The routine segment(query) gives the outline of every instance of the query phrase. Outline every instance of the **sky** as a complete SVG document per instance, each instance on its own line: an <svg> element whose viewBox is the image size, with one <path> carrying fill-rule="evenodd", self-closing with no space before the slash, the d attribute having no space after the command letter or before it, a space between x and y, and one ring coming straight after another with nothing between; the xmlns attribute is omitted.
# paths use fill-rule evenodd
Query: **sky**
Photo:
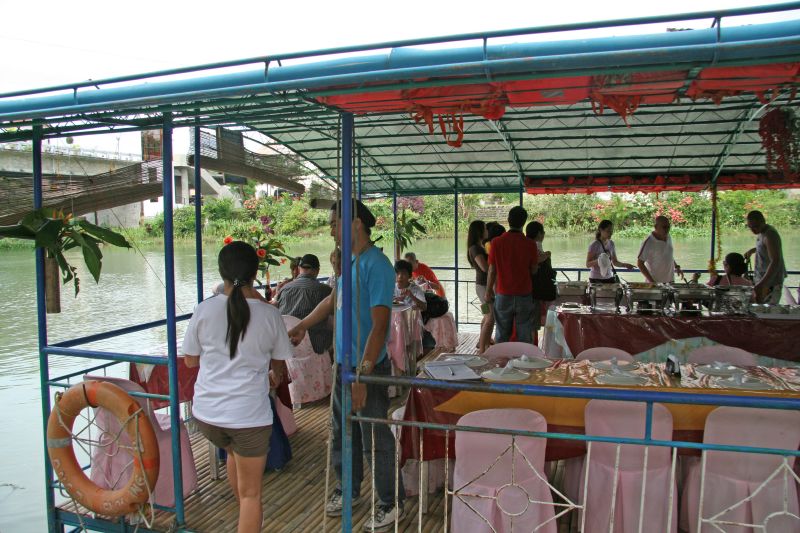
<svg viewBox="0 0 800 533"><path fill-rule="evenodd" d="M22 2L18 0L0 0L3 23L0 28L0 92L32 88L256 56L422 37L535 26L669 14L777 3L757 0L674 0L668 2L622 0L555 2L550 1L464 0L459 2L430 0L380 1L269 1L141 0L124 6L122 2L87 0ZM116 140L81 138L82 146L116 149ZM137 135L125 135L121 142L121 151L138 151ZM655 33L665 29L661 27L617 29L614 33ZM800 16L795 12L747 20L755 23ZM708 28L708 20L669 24L677 27Z"/></svg>

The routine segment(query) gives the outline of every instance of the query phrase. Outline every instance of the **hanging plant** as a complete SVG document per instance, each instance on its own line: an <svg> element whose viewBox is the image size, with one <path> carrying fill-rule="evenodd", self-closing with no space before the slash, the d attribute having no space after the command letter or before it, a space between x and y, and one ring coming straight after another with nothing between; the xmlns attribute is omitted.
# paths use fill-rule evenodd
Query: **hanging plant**
<svg viewBox="0 0 800 533"><path fill-rule="evenodd" d="M785 179L792 180L796 179L800 164L800 122L791 108L777 107L770 111L761 118L759 125L759 134L765 151L767 172L771 175L782 174Z"/></svg>
<svg viewBox="0 0 800 533"><path fill-rule="evenodd" d="M80 283L76 268L68 263L64 252L76 248L81 249L86 267L98 283L102 266L102 254L99 244L104 243L126 248L130 248L128 241L121 235L113 231L94 225L83 219L74 219L71 214L66 214L61 210L42 208L29 213L15 226L0 226L0 237L34 240L36 248L43 248L46 252L46 261L51 272L55 272L54 263L61 272L64 284L73 281L76 297L79 291ZM47 312L60 312L54 309ZM57 291L51 293L55 297Z"/></svg>

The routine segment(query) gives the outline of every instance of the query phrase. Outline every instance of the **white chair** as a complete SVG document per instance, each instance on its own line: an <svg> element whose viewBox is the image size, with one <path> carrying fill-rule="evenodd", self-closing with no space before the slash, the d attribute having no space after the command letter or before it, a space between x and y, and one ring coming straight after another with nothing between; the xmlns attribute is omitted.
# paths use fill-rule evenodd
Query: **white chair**
<svg viewBox="0 0 800 533"><path fill-rule="evenodd" d="M677 530L677 489L671 470L671 450L665 447L649 446L645 476L645 447L638 445L619 445L619 463L617 469L617 444L596 442L591 444L588 468L585 467L585 457L569 464L565 476L565 490L570 499L585 503L585 533L607 533L613 520L615 533L639 532L639 520L643 521L644 531L666 531L667 522L671 522L669 531L673 533ZM593 400L587 404L585 411L585 434L597 436L643 438L645 434L646 403ZM662 404L653 404L652 438L660 440L671 440L673 427L671 414ZM616 497L612 500L612 488L616 483ZM588 475L588 485L584 495L584 484ZM640 516L640 506L644 497L643 511ZM668 508L671 494L672 508Z"/></svg>
<svg viewBox="0 0 800 533"><path fill-rule="evenodd" d="M698 521L720 521L761 525L770 533L798 533L800 526L797 482L791 473L796 459L788 459L785 465L783 456L737 452L706 451L705 472L702 476L702 461L694 461L689 468L682 497L681 528L687 529L692 533L724 530L728 533L749 533L758 529L721 523L718 527L711 523L701 526ZM731 407L719 407L710 413L706 419L703 442L708 443L796 450L800 444L800 412L796 411Z"/></svg>
<svg viewBox="0 0 800 533"><path fill-rule="evenodd" d="M618 361L633 362L634 360L633 356L626 351L617 348L605 347L595 347L586 349L579 353L575 358L577 360L602 361L616 358Z"/></svg>
<svg viewBox="0 0 800 533"><path fill-rule="evenodd" d="M722 345L714 345L696 348L687 354L687 362L697 364L711 364L716 361L725 362L733 365L742 366L758 366L758 358L753 354L739 348Z"/></svg>
<svg viewBox="0 0 800 533"><path fill-rule="evenodd" d="M529 343L519 342L506 342L492 345L487 348L483 355L486 356L495 356L518 357L523 355L539 357L545 357L544 352L537 346Z"/></svg>
<svg viewBox="0 0 800 533"><path fill-rule="evenodd" d="M92 453L90 479L101 488L111 489L125 483L129 479L132 467L132 456L122 447L130 447L131 443L127 433L121 430L121 425L115 416L105 409L97 407L96 412L95 423L102 432L98 439L103 446L93 448ZM170 423L170 415L153 412L146 398L132 396L146 412L155 432L158 443L160 460L159 475L153 494L153 502L163 506L175 506ZM197 487L197 473L188 433L182 420L180 426L181 461L184 498ZM101 381L111 383L128 392L145 392L141 386L129 380L101 375L84 375L84 381ZM120 437L115 441L116 434Z"/></svg>
<svg viewBox="0 0 800 533"><path fill-rule="evenodd" d="M332 365L328 353L318 354L314 351L307 333L299 345L293 348L293 357L286 361L289 375L291 379L289 387L292 403L296 405L321 399L329 395L332 388ZM293 316L284 315L283 320L288 331L301 321Z"/></svg>
<svg viewBox="0 0 800 533"><path fill-rule="evenodd" d="M540 533L555 533L557 529L551 493L544 470L546 438L514 437L498 434L456 431L455 442L456 461L454 470L451 533L481 533L485 532L508 533L515 531L536 531ZM458 422L458 426L467 426L544 432L547 428L546 419L537 412L525 409L488 409L465 414Z"/></svg>

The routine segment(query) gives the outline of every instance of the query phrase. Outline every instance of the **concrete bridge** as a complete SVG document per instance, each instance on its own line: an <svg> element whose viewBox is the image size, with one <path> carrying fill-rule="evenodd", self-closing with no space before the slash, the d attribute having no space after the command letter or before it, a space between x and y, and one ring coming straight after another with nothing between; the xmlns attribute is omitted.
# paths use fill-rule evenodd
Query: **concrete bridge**
<svg viewBox="0 0 800 533"><path fill-rule="evenodd" d="M90 176L104 173L141 161L141 156L137 154L111 152L42 144L42 169L44 174L56 176ZM5 143L0 145L0 175L30 175L32 171L32 162L31 147L29 143Z"/></svg>

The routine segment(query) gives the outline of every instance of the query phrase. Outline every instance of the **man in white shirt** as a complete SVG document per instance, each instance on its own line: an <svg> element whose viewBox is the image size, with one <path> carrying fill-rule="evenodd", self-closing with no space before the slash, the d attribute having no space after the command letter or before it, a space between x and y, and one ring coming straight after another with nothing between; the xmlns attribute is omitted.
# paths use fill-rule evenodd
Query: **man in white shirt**
<svg viewBox="0 0 800 533"><path fill-rule="evenodd" d="M645 240L642 244L638 256L637 265L648 282L655 283L666 283L673 282L675 273L682 274L680 267L674 260L673 244L669 235L670 227L670 220L664 216L658 216L655 220L654 230Z"/></svg>

